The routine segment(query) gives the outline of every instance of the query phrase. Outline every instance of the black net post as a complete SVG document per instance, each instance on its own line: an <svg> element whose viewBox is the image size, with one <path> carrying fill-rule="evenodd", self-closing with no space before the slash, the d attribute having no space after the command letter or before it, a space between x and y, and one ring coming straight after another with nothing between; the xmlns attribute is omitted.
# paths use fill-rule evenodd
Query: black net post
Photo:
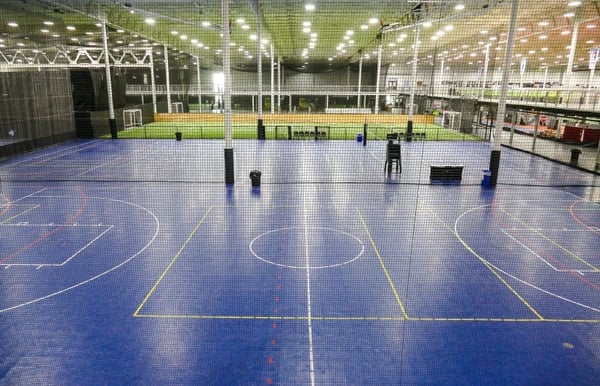
<svg viewBox="0 0 600 386"><path fill-rule="evenodd" d="M111 139L116 139L118 138L117 131L117 127L115 118L110 118L109 121L109 126L111 135Z"/></svg>
<svg viewBox="0 0 600 386"><path fill-rule="evenodd" d="M225 164L225 180L226 184L233 184L234 182L234 162L233 149L231 148L225 148L224 150Z"/></svg>
<svg viewBox="0 0 600 386"><path fill-rule="evenodd" d="M263 120L262 119L258 119L257 126L257 137L259 140L263 140L266 138L265 133L265 128L263 124Z"/></svg>
<svg viewBox="0 0 600 386"><path fill-rule="evenodd" d="M491 176L489 186L494 187L492 186L496 186L497 182L500 163L500 153L502 153L498 150L494 150L491 152L490 161L490 165L489 169L491 172Z"/></svg>

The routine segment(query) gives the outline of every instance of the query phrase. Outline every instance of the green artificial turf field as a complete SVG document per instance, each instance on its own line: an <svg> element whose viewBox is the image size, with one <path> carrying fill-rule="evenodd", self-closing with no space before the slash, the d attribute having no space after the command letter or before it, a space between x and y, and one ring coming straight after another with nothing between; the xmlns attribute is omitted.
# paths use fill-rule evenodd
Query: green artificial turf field
<svg viewBox="0 0 600 386"><path fill-rule="evenodd" d="M180 132L183 139L224 139L223 124L213 123L169 122L154 122L138 127L118 132L118 138L151 139L174 139L176 132ZM317 125L321 139L342 140L355 140L358 134L363 134L363 125L354 123L349 124L341 123L326 124L318 123L304 123L291 125L292 139L314 139L314 129ZM477 141L482 139L474 135L462 133L432 124L415 124L413 130L416 139L452 141ZM388 133L404 133L406 129L405 125L399 126L374 124L368 126L368 138L374 140L385 140ZM257 133L256 124L237 124L232 127L232 138L237 139L257 139ZM279 125L267 125L265 131L266 139L288 139L288 127L286 123ZM104 137L109 139L110 135Z"/></svg>

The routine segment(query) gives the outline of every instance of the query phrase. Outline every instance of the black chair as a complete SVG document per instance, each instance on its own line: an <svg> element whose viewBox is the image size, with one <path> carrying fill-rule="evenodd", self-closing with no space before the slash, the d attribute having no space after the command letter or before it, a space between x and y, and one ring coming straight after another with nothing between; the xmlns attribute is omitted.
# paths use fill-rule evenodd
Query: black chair
<svg viewBox="0 0 600 386"><path fill-rule="evenodd" d="M384 173L387 169L390 173L394 162L396 163L396 171L401 173L401 145L392 141L388 141L387 145L386 154L386 161L384 167ZM389 165L389 170L388 168Z"/></svg>

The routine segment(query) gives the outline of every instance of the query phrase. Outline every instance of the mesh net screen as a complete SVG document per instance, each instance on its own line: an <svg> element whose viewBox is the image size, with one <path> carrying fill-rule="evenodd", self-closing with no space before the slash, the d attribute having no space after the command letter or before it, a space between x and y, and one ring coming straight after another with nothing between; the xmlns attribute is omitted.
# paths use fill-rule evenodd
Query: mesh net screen
<svg viewBox="0 0 600 386"><path fill-rule="evenodd" d="M290 0L0 0L0 323L0 374L3 384L301 384L305 385L500 384L597 384L600 377L600 147L600 79L596 73L600 22L599 1L435 0L336 0L305 2Z"/></svg>

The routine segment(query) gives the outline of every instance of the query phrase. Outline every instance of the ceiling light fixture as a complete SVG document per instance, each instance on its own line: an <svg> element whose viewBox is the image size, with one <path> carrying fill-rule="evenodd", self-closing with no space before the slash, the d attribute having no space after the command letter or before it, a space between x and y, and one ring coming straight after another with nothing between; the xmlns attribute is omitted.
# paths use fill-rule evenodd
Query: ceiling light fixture
<svg viewBox="0 0 600 386"><path fill-rule="evenodd" d="M307 3L306 5L305 3L305 10L308 11L314 11L315 9L315 5L311 3Z"/></svg>

